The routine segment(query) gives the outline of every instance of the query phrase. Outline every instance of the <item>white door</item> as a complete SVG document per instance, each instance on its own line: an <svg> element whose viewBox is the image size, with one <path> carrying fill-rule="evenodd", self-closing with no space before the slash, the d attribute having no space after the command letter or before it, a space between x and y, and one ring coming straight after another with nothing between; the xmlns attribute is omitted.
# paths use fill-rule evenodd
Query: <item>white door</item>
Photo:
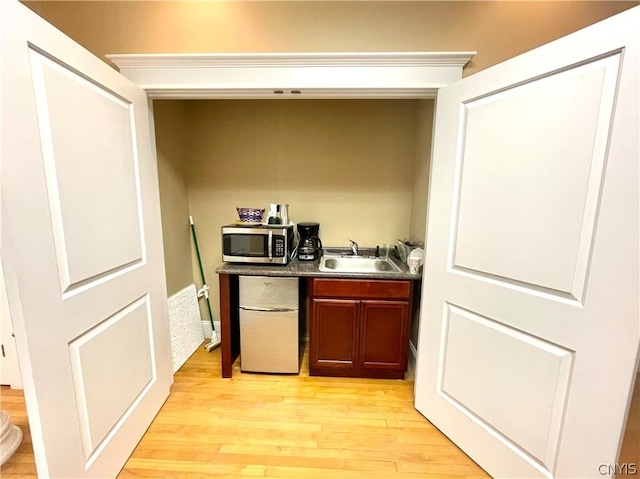
<svg viewBox="0 0 640 479"><path fill-rule="evenodd" d="M614 471L634 375L639 343L639 112L640 7L622 14L472 76L440 90L437 101L421 323L416 380L416 408L494 477L607 477Z"/></svg>
<svg viewBox="0 0 640 479"><path fill-rule="evenodd" d="M2 257L39 477L115 477L170 392L172 378L156 164L152 153L146 96L144 92L20 4L0 1L2 77Z"/></svg>
<svg viewBox="0 0 640 479"><path fill-rule="evenodd" d="M9 386L13 389L22 389L22 384L13 331L4 281L4 274L2 269L2 265L0 262L0 338L1 342L0 373L0 384Z"/></svg>

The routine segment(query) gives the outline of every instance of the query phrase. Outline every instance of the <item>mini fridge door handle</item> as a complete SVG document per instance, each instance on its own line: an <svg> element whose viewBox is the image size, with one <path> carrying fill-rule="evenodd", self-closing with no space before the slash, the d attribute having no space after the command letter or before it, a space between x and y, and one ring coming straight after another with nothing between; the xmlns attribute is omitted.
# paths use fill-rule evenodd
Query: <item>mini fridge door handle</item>
<svg viewBox="0 0 640 479"><path fill-rule="evenodd" d="M284 312L297 311L297 309L283 308L272 308L252 307L245 306L238 308L240 309L250 311L271 312Z"/></svg>

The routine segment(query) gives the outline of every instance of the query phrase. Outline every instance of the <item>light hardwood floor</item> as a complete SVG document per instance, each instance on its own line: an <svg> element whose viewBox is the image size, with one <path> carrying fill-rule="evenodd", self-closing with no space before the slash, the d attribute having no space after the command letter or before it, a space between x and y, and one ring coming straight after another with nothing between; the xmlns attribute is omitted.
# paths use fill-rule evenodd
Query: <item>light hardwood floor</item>
<svg viewBox="0 0 640 479"><path fill-rule="evenodd" d="M413 408L413 381L310 377L306 367L296 376L250 374L241 373L236 363L233 379L222 379L220 373L220 350L207 353L200 347L176 375L170 396L119 475L125 479L138 477L161 478L259 477L304 479L431 478L483 478L490 477ZM25 432L25 442L0 472L1 477L36 477L27 419L21 392L2 388L2 407ZM640 392L637 386L621 460L640 462L637 420L640 409Z"/></svg>
<svg viewBox="0 0 640 479"><path fill-rule="evenodd" d="M18 426L22 430L23 436L22 442L18 449L10 459L0 469L0 477L18 477L31 478L36 477L36 469L24 397L22 390L15 390L11 389L7 386L0 386L0 408L8 413L13 424Z"/></svg>
<svg viewBox="0 0 640 479"><path fill-rule="evenodd" d="M636 469L638 470L637 474L640 474L640 374L636 381L631 405L627 421L626 428L618 463L622 464L635 464Z"/></svg>

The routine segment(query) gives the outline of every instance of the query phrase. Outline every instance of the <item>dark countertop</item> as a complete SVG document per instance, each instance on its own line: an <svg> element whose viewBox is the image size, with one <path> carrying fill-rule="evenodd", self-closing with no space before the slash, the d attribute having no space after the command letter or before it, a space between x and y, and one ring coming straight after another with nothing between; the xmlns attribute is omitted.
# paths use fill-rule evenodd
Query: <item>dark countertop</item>
<svg viewBox="0 0 640 479"><path fill-rule="evenodd" d="M333 272L325 272L319 270L320 260L310 261L299 261L296 258L287 265L268 265L260 264L224 263L214 271L219 274L246 275L251 276L314 277L323 277L365 279L394 280L422 280L422 273L414 274L410 273L407 266L396 259L390 257L402 271L400 272L353 273Z"/></svg>

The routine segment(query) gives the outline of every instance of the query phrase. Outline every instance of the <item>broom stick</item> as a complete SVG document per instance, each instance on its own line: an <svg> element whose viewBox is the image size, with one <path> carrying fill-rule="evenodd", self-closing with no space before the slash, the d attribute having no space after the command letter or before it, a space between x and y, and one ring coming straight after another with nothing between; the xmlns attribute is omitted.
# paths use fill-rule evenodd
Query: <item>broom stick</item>
<svg viewBox="0 0 640 479"><path fill-rule="evenodd" d="M198 296L204 295L206 302L210 322L212 329L212 334L211 341L205 345L205 349L209 352L221 345L221 341L220 338L216 332L209 298L209 288L206 282L199 249L195 227L192 216L190 214L189 220L199 267L201 277L203 286L201 290L199 291Z"/></svg>

